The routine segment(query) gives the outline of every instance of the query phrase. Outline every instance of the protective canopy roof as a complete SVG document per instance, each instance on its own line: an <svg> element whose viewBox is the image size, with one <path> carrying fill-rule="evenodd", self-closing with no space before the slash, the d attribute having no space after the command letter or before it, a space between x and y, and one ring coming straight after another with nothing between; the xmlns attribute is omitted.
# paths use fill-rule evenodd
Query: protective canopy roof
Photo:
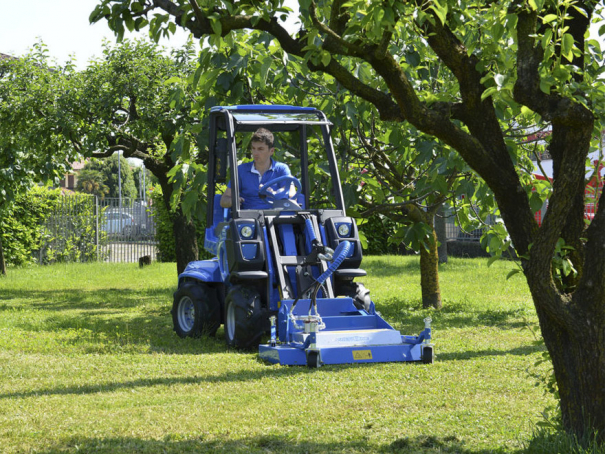
<svg viewBox="0 0 605 454"><path fill-rule="evenodd" d="M331 124L320 111L311 107L306 107L275 105L244 105L240 106L218 106L211 109L214 112L226 110L230 112L235 124L236 129L241 130L251 130L258 126L267 126L271 125L273 130L286 130L297 129L298 125L303 125L319 126L324 125L331 126Z"/></svg>

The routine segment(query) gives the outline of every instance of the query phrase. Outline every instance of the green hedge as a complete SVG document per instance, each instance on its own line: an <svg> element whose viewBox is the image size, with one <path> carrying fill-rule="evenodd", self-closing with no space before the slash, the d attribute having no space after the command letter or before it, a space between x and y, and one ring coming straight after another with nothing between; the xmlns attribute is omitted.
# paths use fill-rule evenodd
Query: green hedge
<svg viewBox="0 0 605 454"><path fill-rule="evenodd" d="M382 215L376 214L364 220L356 219L361 237L365 237L365 241L364 254L372 255L399 254L405 253L405 249L402 245L389 243L389 239L394 237L398 227L397 223Z"/></svg>
<svg viewBox="0 0 605 454"><path fill-rule="evenodd" d="M38 261L44 263L57 262L78 262L96 259L96 238L94 214L94 197L79 195L73 199L69 196L63 196L60 189L53 190L41 187L34 187L27 193L17 197L9 212L0 217L0 232L6 264L19 266ZM70 205L70 214L63 212L60 208L67 203Z"/></svg>
<svg viewBox="0 0 605 454"><path fill-rule="evenodd" d="M60 192L44 190L36 187L24 195L18 196L12 205L9 212L4 214L0 219L0 232L6 264L20 266L34 261L33 252L39 249L41 237L41 226L47 217L52 211L55 199L60 196Z"/></svg>

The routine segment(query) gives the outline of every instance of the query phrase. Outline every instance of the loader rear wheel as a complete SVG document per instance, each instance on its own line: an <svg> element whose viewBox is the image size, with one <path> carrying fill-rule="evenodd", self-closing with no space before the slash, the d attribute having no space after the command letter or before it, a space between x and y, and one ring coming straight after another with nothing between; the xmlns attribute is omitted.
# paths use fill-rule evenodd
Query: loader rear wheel
<svg viewBox="0 0 605 454"><path fill-rule="evenodd" d="M266 329L267 320L267 316L266 312L262 310L260 295L256 290L242 286L236 286L231 289L227 295L225 303L225 321L224 325L225 339L228 346L240 349L252 349L258 347L262 335Z"/></svg>
<svg viewBox="0 0 605 454"><path fill-rule="evenodd" d="M178 288L174 295L172 314L174 330L179 337L199 337L203 335L214 336L220 324L220 305L216 296L215 290L202 283L188 282Z"/></svg>

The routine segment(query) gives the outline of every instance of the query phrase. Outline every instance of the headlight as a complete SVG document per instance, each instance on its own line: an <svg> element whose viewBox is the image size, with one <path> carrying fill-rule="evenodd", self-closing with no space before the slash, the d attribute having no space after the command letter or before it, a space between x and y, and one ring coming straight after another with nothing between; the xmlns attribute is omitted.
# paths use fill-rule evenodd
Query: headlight
<svg viewBox="0 0 605 454"><path fill-rule="evenodd" d="M241 228L240 233L241 237L247 239L251 238L253 234L253 230L251 226L246 225Z"/></svg>
<svg viewBox="0 0 605 454"><path fill-rule="evenodd" d="M338 233L341 237L348 237L350 233L351 229L349 224L343 224L345 223L341 224L337 227Z"/></svg>

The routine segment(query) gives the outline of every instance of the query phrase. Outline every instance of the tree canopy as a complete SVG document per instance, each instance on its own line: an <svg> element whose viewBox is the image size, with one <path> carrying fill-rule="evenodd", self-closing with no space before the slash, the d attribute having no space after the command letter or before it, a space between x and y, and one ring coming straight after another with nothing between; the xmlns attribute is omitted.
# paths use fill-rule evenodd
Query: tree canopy
<svg viewBox="0 0 605 454"><path fill-rule="evenodd" d="M15 179L19 185L54 174L79 157L110 159L110 166L103 164L98 168L107 172L107 185L114 190L109 196L117 196L117 153L121 153L122 167L123 196L135 197L139 194L125 158L131 157L141 159L147 169L157 177L167 207L171 209L175 235L184 239L177 244L177 269L182 270L188 262L198 258L194 223L183 214L180 201L182 191L178 183L188 171L180 168L168 175L178 162L182 153L188 156L197 156L195 140L185 128L194 126L197 121L183 105L184 90L177 85L181 75L184 81L193 71L193 53L191 45L168 55L152 42L125 42L118 46L105 45L103 56L93 62L83 71L77 71L71 63L63 67L53 66L43 49L11 64L1 81L1 127L3 148L8 151L1 156L10 160L6 173L14 166L12 172L19 171L32 177ZM170 182L170 176L177 182L176 186Z"/></svg>
<svg viewBox="0 0 605 454"><path fill-rule="evenodd" d="M84 172L93 172L99 175L101 179L101 183L107 187L106 197L119 198L119 189L121 185L121 196L133 199L137 198L139 193L136 188L133 169L128 161L122 156L117 153L108 158L91 160L85 164L84 169L78 174L78 185L83 177L89 174ZM118 174L120 174L121 182L118 182ZM120 159L120 164L118 167L118 159Z"/></svg>
<svg viewBox="0 0 605 454"><path fill-rule="evenodd" d="M600 138L605 86L602 82L603 56L599 43L587 37L590 23L602 14L601 2L575 0L482 2L474 0L447 0L428 2L368 2L364 0L299 0L300 31L291 35L279 20L292 12L279 0L265 2L196 0L101 0L91 16L92 22L105 19L120 38L125 30L148 27L152 36L171 33L178 25L191 31L196 38L207 38L209 45L237 47L236 30L248 29L270 34L291 59L299 59L310 71L328 74L352 94L374 105L382 120L410 124L419 131L435 137L455 151L485 180L495 197L507 231L515 247L534 300L545 342L551 355L560 393L563 425L578 435L596 433L605 438L605 390L595 390L593 384L605 382L605 344L605 253L605 208L602 203L588 226L585 220L585 177L587 154ZM507 130L527 124L548 124L552 131L547 140L554 168L552 183L542 195L549 197L549 207L541 225L537 223L531 202L534 183L527 173L524 153L517 141L507 138ZM557 274L556 257L563 254L573 265L574 272ZM431 79L428 64L434 62L441 75ZM568 249L560 249L562 240Z"/></svg>
<svg viewBox="0 0 605 454"><path fill-rule="evenodd" d="M9 215L16 197L23 195L36 183L57 183L67 170L67 163L75 159L76 153L65 138L56 133L63 127L62 116L56 104L48 101L53 99L55 92L61 90L63 82L63 71L70 71L70 64L65 68L52 68L47 62L46 48L38 43L31 53L21 58L0 58L0 213L4 216ZM4 259L0 241L0 273L6 274Z"/></svg>
<svg viewBox="0 0 605 454"><path fill-rule="evenodd" d="M92 194L102 199L109 193L109 187L103 182L105 181L102 174L98 171L84 168L78 173L78 177L76 185L76 190L90 194Z"/></svg>

